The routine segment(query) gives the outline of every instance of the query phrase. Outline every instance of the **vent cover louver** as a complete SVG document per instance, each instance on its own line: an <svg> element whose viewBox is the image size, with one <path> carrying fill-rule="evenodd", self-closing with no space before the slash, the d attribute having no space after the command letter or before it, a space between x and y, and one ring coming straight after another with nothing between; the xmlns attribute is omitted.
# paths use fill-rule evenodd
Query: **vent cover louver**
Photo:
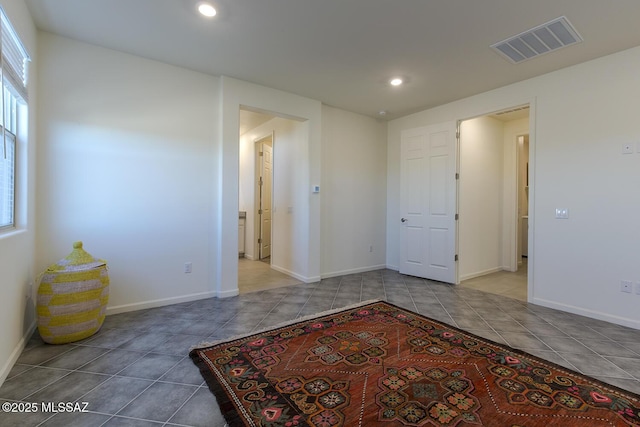
<svg viewBox="0 0 640 427"><path fill-rule="evenodd" d="M528 110L530 106L526 105L525 106L517 107L515 107L511 109L500 111L494 114L497 116L503 115L506 114L513 113L521 111Z"/></svg>
<svg viewBox="0 0 640 427"><path fill-rule="evenodd" d="M513 63L519 63L573 44L578 43L583 41L582 37L576 31L566 17L563 16L546 23L503 41L490 46L506 59Z"/></svg>

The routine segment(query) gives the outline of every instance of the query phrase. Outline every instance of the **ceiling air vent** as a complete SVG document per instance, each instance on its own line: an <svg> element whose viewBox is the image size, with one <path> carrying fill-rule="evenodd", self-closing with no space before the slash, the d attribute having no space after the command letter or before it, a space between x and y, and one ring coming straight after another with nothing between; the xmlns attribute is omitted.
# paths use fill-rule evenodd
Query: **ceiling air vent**
<svg viewBox="0 0 640 427"><path fill-rule="evenodd" d="M519 63L579 42L583 41L582 37L576 31L566 17L563 16L503 41L490 46L512 63Z"/></svg>

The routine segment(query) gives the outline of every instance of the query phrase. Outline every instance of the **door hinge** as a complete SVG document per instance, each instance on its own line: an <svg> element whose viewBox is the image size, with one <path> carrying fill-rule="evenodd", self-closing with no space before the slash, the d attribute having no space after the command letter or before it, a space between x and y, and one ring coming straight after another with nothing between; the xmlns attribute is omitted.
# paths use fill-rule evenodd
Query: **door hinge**
<svg viewBox="0 0 640 427"><path fill-rule="evenodd" d="M459 139L460 137L460 133L458 130L456 133L456 139Z"/></svg>
<svg viewBox="0 0 640 427"><path fill-rule="evenodd" d="M262 240L260 237L258 240L259 245L261 242L262 244Z"/></svg>
<svg viewBox="0 0 640 427"><path fill-rule="evenodd" d="M454 261L457 261L455 262L459 261L459 257L457 253L454 258Z"/></svg>
<svg viewBox="0 0 640 427"><path fill-rule="evenodd" d="M460 176L460 174L458 173L455 174L455 179L458 180L459 180Z"/></svg>
<svg viewBox="0 0 640 427"><path fill-rule="evenodd" d="M265 154L263 153L265 152L261 151L257 154L261 157Z"/></svg>
<svg viewBox="0 0 640 427"><path fill-rule="evenodd" d="M258 185L261 186L263 185L263 180L261 176L259 179Z"/></svg>
<svg viewBox="0 0 640 427"><path fill-rule="evenodd" d="M258 213L260 215L263 213L261 208L260 210L259 208Z"/></svg>
<svg viewBox="0 0 640 427"><path fill-rule="evenodd" d="M459 214L456 213L455 215L455 219L456 221L459 220Z"/></svg>

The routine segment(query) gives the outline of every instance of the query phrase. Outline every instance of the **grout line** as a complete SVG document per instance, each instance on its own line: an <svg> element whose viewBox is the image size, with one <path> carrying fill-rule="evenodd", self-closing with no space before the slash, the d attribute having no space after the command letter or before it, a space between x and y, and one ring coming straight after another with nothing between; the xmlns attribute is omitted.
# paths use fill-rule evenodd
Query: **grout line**
<svg viewBox="0 0 640 427"><path fill-rule="evenodd" d="M438 296L437 292L434 292L435 299L436 299L446 313L449 317L455 326L458 327L458 325L454 318L453 317L442 302L441 302L439 297Z"/></svg>
<svg viewBox="0 0 640 427"><path fill-rule="evenodd" d="M145 378L130 377L120 376L121 377L130 378L143 379L141 380L153 381L147 387L135 396L132 399L113 414L112 418L130 405L138 398L144 393L157 383L159 379L153 380ZM161 377L174 368L180 362L178 362L171 367L172 368L167 369ZM152 419L148 421L153 421ZM113 375L116 376L117 374Z"/></svg>
<svg viewBox="0 0 640 427"><path fill-rule="evenodd" d="M403 277L403 283L411 299L414 309L415 312L418 313L417 305L416 304L412 294L411 291Z"/></svg>
<svg viewBox="0 0 640 427"><path fill-rule="evenodd" d="M334 296L331 304L330 309L334 309L334 305L338 294L341 287L343 278L345 276L341 276L339 281L338 286L334 294Z"/></svg>
<svg viewBox="0 0 640 427"><path fill-rule="evenodd" d="M635 375L620 366L619 366L613 361L608 359L607 357L615 357L624 358L626 357L614 356L608 356L597 354L599 355L604 359L611 363L619 369L628 374L631 378L627 378L633 380L640 381L640 375ZM637 360L634 358L625 358L631 360ZM611 377L614 378L618 378L616 377Z"/></svg>
<svg viewBox="0 0 640 427"><path fill-rule="evenodd" d="M165 425L176 415L197 392L199 389L199 387L196 387L192 394L187 398L173 414L172 413L165 422Z"/></svg>
<svg viewBox="0 0 640 427"><path fill-rule="evenodd" d="M511 347L516 348L515 346L511 345L507 339L503 336L488 322L485 319L474 307L469 304L465 298L461 298L464 303L478 316L488 325L491 330L499 336L507 345ZM498 307L495 308L504 314L509 315L508 314Z"/></svg>
<svg viewBox="0 0 640 427"><path fill-rule="evenodd" d="M316 284L315 283L312 290L307 297L306 301L301 306L296 315L296 319L297 318L301 317L301 314L304 308L307 304L311 298L311 297L319 285L322 281L322 278L319 283L318 281Z"/></svg>
<svg viewBox="0 0 640 427"><path fill-rule="evenodd" d="M384 274L382 274L382 283L384 295L384 301L388 301L388 298L386 290L386 286L384 278Z"/></svg>
<svg viewBox="0 0 640 427"><path fill-rule="evenodd" d="M275 308L287 297L288 293L282 296L279 300L262 318L249 332L251 333L252 332L258 330L258 328L269 314L272 313Z"/></svg>

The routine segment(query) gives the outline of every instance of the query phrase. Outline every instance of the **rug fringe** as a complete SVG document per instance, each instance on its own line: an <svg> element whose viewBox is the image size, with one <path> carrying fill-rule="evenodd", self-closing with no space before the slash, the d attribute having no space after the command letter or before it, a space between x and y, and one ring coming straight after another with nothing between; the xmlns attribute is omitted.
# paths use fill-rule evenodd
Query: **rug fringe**
<svg viewBox="0 0 640 427"><path fill-rule="evenodd" d="M357 303L334 309L328 310L279 323L268 327L262 328L259 330L237 335L219 340L211 341L203 341L196 345L190 347L189 352L199 349L210 347L222 343L236 340L246 338L246 337L281 328L297 323L328 315L334 314L338 312L351 310L363 306L382 301L381 299L373 299L358 303Z"/></svg>

